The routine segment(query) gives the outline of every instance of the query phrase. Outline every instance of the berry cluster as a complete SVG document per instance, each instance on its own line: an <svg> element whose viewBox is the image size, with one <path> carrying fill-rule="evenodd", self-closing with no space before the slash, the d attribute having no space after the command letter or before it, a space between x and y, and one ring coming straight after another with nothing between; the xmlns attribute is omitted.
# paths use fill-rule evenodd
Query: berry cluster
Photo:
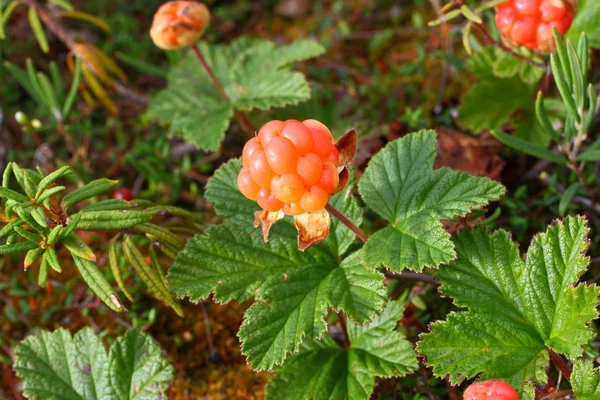
<svg viewBox="0 0 600 400"><path fill-rule="evenodd" d="M244 147L242 159L243 167L239 173L237 183L240 190L247 198L257 201L260 207L267 211L282 211L286 214L294 216L317 211L325 207L330 195L336 192L339 182L338 167L339 155L329 128L318 121L309 119L302 122L295 120L280 121L276 120L270 121L261 128L257 136L248 141Z"/></svg>
<svg viewBox="0 0 600 400"><path fill-rule="evenodd" d="M518 394L514 388L508 384L500 380L489 380L487 381L475 383L469 386L464 393L463 400L519 400Z"/></svg>
<svg viewBox="0 0 600 400"><path fill-rule="evenodd" d="M574 16L574 11L569 0L508 0L496 6L496 14L495 21L505 43L514 47L522 45L528 48L546 52L553 51L554 43L552 27L556 27L562 36L569 28Z"/></svg>

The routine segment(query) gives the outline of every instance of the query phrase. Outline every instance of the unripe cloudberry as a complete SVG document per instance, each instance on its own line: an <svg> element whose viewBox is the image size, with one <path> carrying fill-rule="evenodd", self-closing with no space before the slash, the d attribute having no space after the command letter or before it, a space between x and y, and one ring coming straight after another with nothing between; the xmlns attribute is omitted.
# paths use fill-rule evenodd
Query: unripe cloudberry
<svg viewBox="0 0 600 400"><path fill-rule="evenodd" d="M475 383L469 386L464 393L463 400L519 400L518 394L514 388L508 384L500 380L489 380L487 381Z"/></svg>
<svg viewBox="0 0 600 400"><path fill-rule="evenodd" d="M171 1L162 5L155 14L150 32L151 37L156 46L162 49L168 50L191 46L197 42L207 28L210 22L210 13L208 9L204 4L194 1Z"/></svg>
<svg viewBox="0 0 600 400"><path fill-rule="evenodd" d="M524 46L530 49L546 52L551 52L555 50L552 28L556 27L560 34L564 35L568 30L574 17L575 8L572 0L509 0L496 6L496 14L495 18L496 24L502 36L504 43L510 47Z"/></svg>
<svg viewBox="0 0 600 400"><path fill-rule="evenodd" d="M306 212L310 213L323 209L327 203L330 195L336 192L339 182L338 168L339 155L330 131L326 126L315 120L307 120L300 122L295 120L281 121L275 120L267 123L260 130L257 136L249 140L244 147L242 157L243 167L239 173L237 182L240 190L246 197L257 202L264 210L272 212L282 211L288 215L299 215Z"/></svg>

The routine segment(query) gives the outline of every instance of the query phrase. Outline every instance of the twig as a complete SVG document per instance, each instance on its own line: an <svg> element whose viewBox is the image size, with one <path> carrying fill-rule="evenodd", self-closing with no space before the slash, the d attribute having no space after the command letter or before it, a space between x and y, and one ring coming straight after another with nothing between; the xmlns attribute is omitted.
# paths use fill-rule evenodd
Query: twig
<svg viewBox="0 0 600 400"><path fill-rule="evenodd" d="M569 368L565 363L561 356L552 350L550 350L550 357L552 361L555 365L562 373L566 379L570 381L571 377L571 372Z"/></svg>
<svg viewBox="0 0 600 400"><path fill-rule="evenodd" d="M329 203L325 205L325 209L345 225L353 232L355 233L362 242L367 242L369 236L357 226L339 211Z"/></svg>
<svg viewBox="0 0 600 400"><path fill-rule="evenodd" d="M484 36L488 42L490 44L508 53L514 57L523 61L530 65L545 69L546 65L542 63L537 62L530 59L517 53L502 43L494 39L486 29L480 24L473 24Z"/></svg>
<svg viewBox="0 0 600 400"><path fill-rule="evenodd" d="M192 46L192 50L199 61L207 73L214 85L217 89L224 100L231 102L223 87L215 74L213 70L207 62L202 53L197 45ZM247 133L254 135L256 132L256 130L247 116L243 111L233 110L239 123L241 128Z"/></svg>

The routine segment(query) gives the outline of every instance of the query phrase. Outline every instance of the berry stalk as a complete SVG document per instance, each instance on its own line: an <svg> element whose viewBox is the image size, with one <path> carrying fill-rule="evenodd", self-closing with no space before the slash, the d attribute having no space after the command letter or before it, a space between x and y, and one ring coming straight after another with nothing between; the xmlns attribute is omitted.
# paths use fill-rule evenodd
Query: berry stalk
<svg viewBox="0 0 600 400"><path fill-rule="evenodd" d="M565 363L561 356L552 350L550 350L550 357L552 361L565 377L566 379L570 381L571 377L571 372L569 368Z"/></svg>
<svg viewBox="0 0 600 400"><path fill-rule="evenodd" d="M224 89L214 72L210 66L206 61L202 53L196 44L191 47L196 57L199 61L207 73L214 85L217 89L224 100L231 102L230 98L226 94ZM239 123L241 128L248 134L253 135L256 133L256 130L247 116L244 112L240 111L234 110L235 115Z"/></svg>
<svg viewBox="0 0 600 400"><path fill-rule="evenodd" d="M366 242L368 239L368 235L357 226L345 216L341 212L331 205L328 202L325 206L326 210L335 217L341 222L348 227L351 231L355 233L362 242Z"/></svg>

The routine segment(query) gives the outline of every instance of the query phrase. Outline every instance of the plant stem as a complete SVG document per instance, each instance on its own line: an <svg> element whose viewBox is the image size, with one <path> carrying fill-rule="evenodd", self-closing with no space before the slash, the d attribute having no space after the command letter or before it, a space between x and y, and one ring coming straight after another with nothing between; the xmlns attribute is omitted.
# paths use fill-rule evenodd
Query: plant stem
<svg viewBox="0 0 600 400"><path fill-rule="evenodd" d="M570 381L571 376L571 372L570 370L564 361L561 356L552 350L550 350L550 357L552 361L555 365L562 373L565 377L566 379Z"/></svg>
<svg viewBox="0 0 600 400"><path fill-rule="evenodd" d="M508 53L514 57L523 61L533 66L540 67L538 68L546 69L546 65L532 60L526 57L519 54L502 43L494 39L486 29L480 24L473 24L484 36L488 43Z"/></svg>
<svg viewBox="0 0 600 400"><path fill-rule="evenodd" d="M334 207L331 204L327 203L325 209L345 225L353 232L355 233L362 242L367 242L369 236L357 226L339 211Z"/></svg>
<svg viewBox="0 0 600 400"><path fill-rule="evenodd" d="M197 45L191 47L196 57L202 65L211 80L223 99L228 102L231 103L230 99L227 95L223 87L219 81L213 70L207 62L202 53ZM256 130L247 116L243 111L234 110L235 115L241 128L247 133L254 135L256 132Z"/></svg>

